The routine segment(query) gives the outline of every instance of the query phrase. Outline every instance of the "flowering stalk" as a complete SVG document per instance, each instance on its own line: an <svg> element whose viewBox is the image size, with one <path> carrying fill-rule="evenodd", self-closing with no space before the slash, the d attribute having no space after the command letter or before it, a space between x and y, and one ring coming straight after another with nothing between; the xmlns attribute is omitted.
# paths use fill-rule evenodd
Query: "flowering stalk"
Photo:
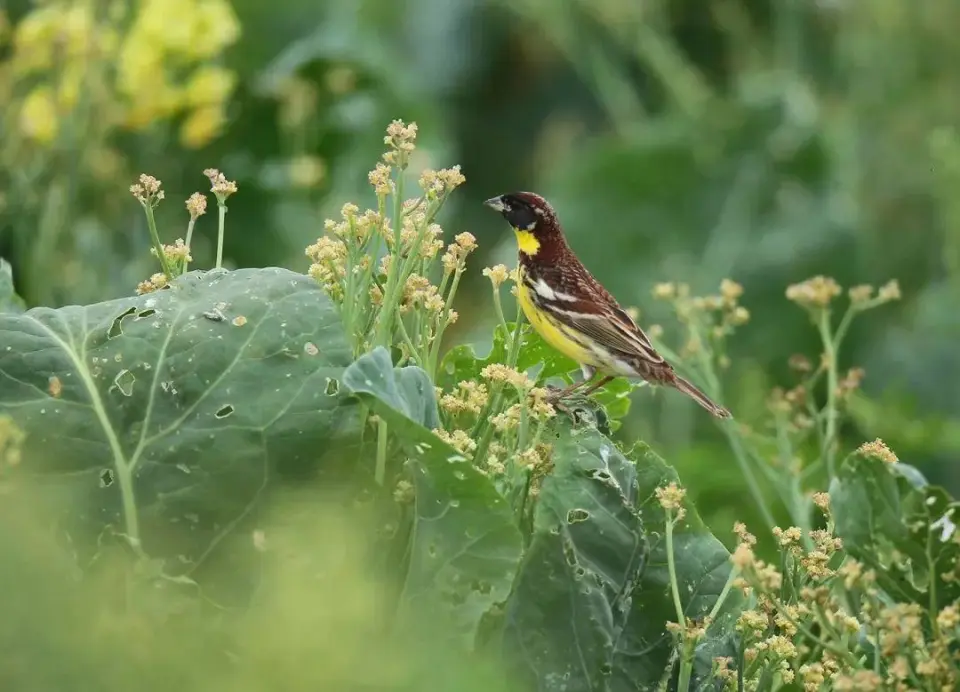
<svg viewBox="0 0 960 692"><path fill-rule="evenodd" d="M204 174L210 180L211 190L217 199L218 207L218 236L215 269L222 269L223 244L225 227L225 215L227 211L226 201L230 195L237 191L237 186L235 182L227 180L222 172L216 169L205 169Z"/></svg>
<svg viewBox="0 0 960 692"><path fill-rule="evenodd" d="M677 618L676 627L670 627L675 633L680 644L680 668L677 687L678 692L688 692L692 673L693 657L696 641L694 634L696 628L688 624L681 598L675 561L674 530L675 524L682 520L686 512L683 503L685 490L673 482L665 486L658 487L655 492L658 501L665 513L665 536L669 578L672 598Z"/></svg>
<svg viewBox="0 0 960 692"><path fill-rule="evenodd" d="M130 191L141 205L145 212L147 223L154 249L160 263L165 278L168 283L174 277L159 237L153 210L164 198L164 192L161 188L161 181L149 175L143 174L139 178L139 182L130 187Z"/></svg>
<svg viewBox="0 0 960 692"><path fill-rule="evenodd" d="M192 194L185 204L189 217L185 243L188 255L184 257L181 271L184 273L188 270L189 263L191 258L189 254L192 247L192 238L196 220L202 215L206 213L207 201L206 197L200 193L198 192Z"/></svg>

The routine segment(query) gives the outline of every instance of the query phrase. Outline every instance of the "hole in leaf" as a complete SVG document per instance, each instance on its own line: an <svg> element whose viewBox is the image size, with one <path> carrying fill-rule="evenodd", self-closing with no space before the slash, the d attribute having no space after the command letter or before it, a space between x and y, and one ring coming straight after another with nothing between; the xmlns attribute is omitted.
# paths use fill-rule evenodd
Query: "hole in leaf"
<svg viewBox="0 0 960 692"><path fill-rule="evenodd" d="M563 550L566 561L568 565L572 567L577 566L578 562L574 549L572 545L569 541L564 542Z"/></svg>
<svg viewBox="0 0 960 692"><path fill-rule="evenodd" d="M234 413L234 407L228 404L222 407L216 411L215 416L218 419L223 419L228 417Z"/></svg>
<svg viewBox="0 0 960 692"><path fill-rule="evenodd" d="M136 380L135 376L131 371L124 369L119 372L114 380L114 383L122 395L128 397L132 396L134 384Z"/></svg>
<svg viewBox="0 0 960 692"><path fill-rule="evenodd" d="M339 391L339 387L340 385L338 380L333 378L326 378L325 394L329 396L335 396Z"/></svg>
<svg viewBox="0 0 960 692"><path fill-rule="evenodd" d="M105 488L109 487L113 484L114 480L114 475L112 469L105 469L101 471L99 478L100 487Z"/></svg>
<svg viewBox="0 0 960 692"><path fill-rule="evenodd" d="M108 331L107 336L108 339L112 339L122 335L122 320L136 312L136 307L130 307L114 319Z"/></svg>
<svg viewBox="0 0 960 692"><path fill-rule="evenodd" d="M568 524L573 524L585 521L590 517L590 513L586 510L579 508L568 510L566 519Z"/></svg>
<svg viewBox="0 0 960 692"><path fill-rule="evenodd" d="M583 567L578 565L574 570L574 579L578 581L582 579L586 573L586 571Z"/></svg>
<svg viewBox="0 0 960 692"><path fill-rule="evenodd" d="M427 549L428 555L432 558L436 557L437 553L437 548L435 544L432 543L428 545Z"/></svg>
<svg viewBox="0 0 960 692"><path fill-rule="evenodd" d="M484 595L490 594L492 587L490 583L484 580L474 580L471 584L471 589Z"/></svg>
<svg viewBox="0 0 960 692"><path fill-rule="evenodd" d="M155 314L157 310L150 308L148 308L141 311L137 314L137 319L142 319L147 318Z"/></svg>

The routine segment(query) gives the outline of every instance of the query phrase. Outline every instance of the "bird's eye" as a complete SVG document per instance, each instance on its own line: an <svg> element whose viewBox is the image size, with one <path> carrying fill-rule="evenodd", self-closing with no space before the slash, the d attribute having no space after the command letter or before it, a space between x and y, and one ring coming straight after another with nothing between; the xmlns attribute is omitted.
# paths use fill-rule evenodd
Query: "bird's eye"
<svg viewBox="0 0 960 692"><path fill-rule="evenodd" d="M509 211L506 215L510 224L516 228L524 230L533 230L535 227L539 218L532 207L525 203L512 203Z"/></svg>

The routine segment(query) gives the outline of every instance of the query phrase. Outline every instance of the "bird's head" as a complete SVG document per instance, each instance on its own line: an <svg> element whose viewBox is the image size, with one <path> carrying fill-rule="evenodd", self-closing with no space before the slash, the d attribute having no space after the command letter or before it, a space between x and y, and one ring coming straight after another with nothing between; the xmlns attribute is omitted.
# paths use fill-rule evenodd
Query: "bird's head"
<svg viewBox="0 0 960 692"><path fill-rule="evenodd" d="M547 244L552 244L562 240L555 212L552 207L543 197L531 192L515 192L498 196L484 201L485 205L501 213L514 230L520 252L529 256L534 256Z"/></svg>

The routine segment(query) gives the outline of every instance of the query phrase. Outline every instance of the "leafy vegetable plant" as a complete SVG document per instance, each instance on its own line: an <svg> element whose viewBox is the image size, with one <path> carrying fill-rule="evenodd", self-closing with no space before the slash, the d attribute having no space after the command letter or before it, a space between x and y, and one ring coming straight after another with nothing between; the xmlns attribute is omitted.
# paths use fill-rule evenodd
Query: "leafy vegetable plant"
<svg viewBox="0 0 960 692"><path fill-rule="evenodd" d="M886 464L864 450L844 461L818 506L829 509L825 530L771 529L783 552L778 570L756 559L746 527L733 557L702 523L673 470L643 443L625 446L610 437L627 411L631 384L613 381L591 400L575 399L560 413L547 396L550 382L569 379L576 365L548 349L521 317L505 315L500 293L512 283L506 266L487 267L497 319L489 352L480 357L471 346L443 347L459 284L477 241L467 232L447 243L436 220L450 194L465 181L458 168L422 172L414 195L404 196L417 127L396 121L388 127L383 159L370 174L375 209L348 204L307 252L310 276L278 268L222 270L190 271L190 237L206 203L191 196L187 240L164 246L152 212L163 196L159 181L144 175L131 191L144 207L161 270L138 287L138 296L91 305L21 311L5 266L0 265L0 461L4 489L39 479L69 495L59 523L87 567L114 538L155 581L196 586L191 598L225 609L205 569L272 502L285 480L311 491L316 472L346 460L349 485L386 520L371 530L376 562L390 578L377 624L401 639L426 618L467 654L492 657L520 690L716 689L726 685L772 690L799 679L806 685L867 679L957 681L949 655L956 633L953 501L902 466ZM889 642L893 602L919 617L905 664ZM219 171L209 170L222 247L227 198L238 190ZM701 350L700 377L716 390L713 354ZM734 297L727 300L723 329L746 322ZM246 550L263 554L268 539L255 530ZM226 638L239 609L217 625Z"/></svg>

